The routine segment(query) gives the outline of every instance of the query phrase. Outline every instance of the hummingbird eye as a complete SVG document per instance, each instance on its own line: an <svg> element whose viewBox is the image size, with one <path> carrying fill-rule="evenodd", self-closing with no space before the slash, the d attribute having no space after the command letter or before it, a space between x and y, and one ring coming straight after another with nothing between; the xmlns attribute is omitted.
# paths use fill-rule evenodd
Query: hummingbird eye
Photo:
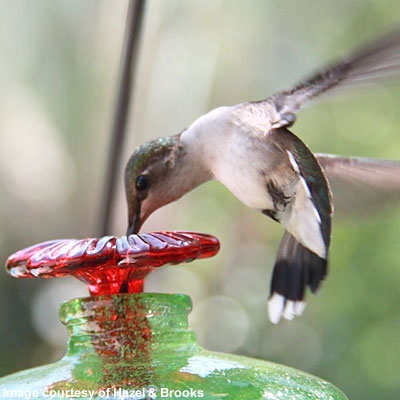
<svg viewBox="0 0 400 400"><path fill-rule="evenodd" d="M147 189L149 185L148 179L147 177L143 175L139 175L136 180L135 186L138 191L142 191Z"/></svg>

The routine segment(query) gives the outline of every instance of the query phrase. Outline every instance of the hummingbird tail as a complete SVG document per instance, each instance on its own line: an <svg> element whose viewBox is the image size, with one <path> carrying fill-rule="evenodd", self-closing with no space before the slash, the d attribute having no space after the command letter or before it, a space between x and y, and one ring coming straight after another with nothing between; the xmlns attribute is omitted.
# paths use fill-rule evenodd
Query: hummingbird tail
<svg viewBox="0 0 400 400"><path fill-rule="evenodd" d="M305 303L304 299L306 286L309 287L312 293L316 293L319 287L321 282L325 277L327 273L327 260L320 257L302 245L289 233L286 231L281 243L275 264L271 284L271 293L268 305L269 317L272 323L278 323L282 316L287 319L290 320L297 316L301 315L305 307Z"/></svg>

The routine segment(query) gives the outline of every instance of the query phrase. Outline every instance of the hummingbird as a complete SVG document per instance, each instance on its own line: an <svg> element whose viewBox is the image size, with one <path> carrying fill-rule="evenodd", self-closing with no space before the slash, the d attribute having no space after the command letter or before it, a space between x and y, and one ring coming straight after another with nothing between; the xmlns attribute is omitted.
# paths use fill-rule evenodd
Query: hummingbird
<svg viewBox="0 0 400 400"><path fill-rule="evenodd" d="M299 110L308 103L336 90L391 76L400 71L400 29L390 33L357 49L341 59L321 69L294 87L258 101L250 101L232 106L221 106L201 116L179 134L153 140L138 147L128 161L125 171L125 186L128 209L128 235L138 232L144 222L155 210L178 199L188 192L209 180L217 180L225 186L243 203L282 225L285 230L278 251L272 275L268 311L270 320L275 324L283 317L289 320L303 313L305 306L305 293L307 288L316 293L327 273L327 265L333 210L332 194L329 179L357 181L387 191L400 191L400 162L319 154L314 155L308 147L289 129L294 123Z"/></svg>

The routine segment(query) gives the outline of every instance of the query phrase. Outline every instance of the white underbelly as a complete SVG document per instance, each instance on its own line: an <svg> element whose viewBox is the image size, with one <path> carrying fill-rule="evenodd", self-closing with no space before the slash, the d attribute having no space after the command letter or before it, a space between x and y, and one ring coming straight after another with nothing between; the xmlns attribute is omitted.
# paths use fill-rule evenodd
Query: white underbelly
<svg viewBox="0 0 400 400"><path fill-rule="evenodd" d="M267 190L266 183L253 167L252 169L248 162L242 163L235 160L235 162L227 162L226 161L217 164L214 169L215 178L223 184L242 202L249 207L260 210L269 209L273 209L273 202Z"/></svg>
<svg viewBox="0 0 400 400"><path fill-rule="evenodd" d="M265 139L252 136L248 129L243 130L243 127L233 122L237 117L233 107L220 107L200 118L186 131L182 135L182 141L188 148L192 147L196 157L200 157L215 179L223 184L242 202L252 208L260 210L273 209L273 202L268 192L266 183L267 177L262 175L260 171L263 171L264 175L268 173L270 151Z"/></svg>

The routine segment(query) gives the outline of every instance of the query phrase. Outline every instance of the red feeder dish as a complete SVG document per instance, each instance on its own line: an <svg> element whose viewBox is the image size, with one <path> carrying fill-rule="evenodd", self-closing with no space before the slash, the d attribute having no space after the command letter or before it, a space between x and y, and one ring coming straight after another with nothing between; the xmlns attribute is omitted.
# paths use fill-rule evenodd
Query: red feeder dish
<svg viewBox="0 0 400 400"><path fill-rule="evenodd" d="M168 264L176 264L193 261L198 258L206 258L214 256L219 251L219 242L217 238L206 234L186 232L158 232L145 234L118 237L106 236L100 239L92 238L78 240L72 239L53 240L35 245L19 251L10 256L7 261L6 266L8 273L15 278L48 278L68 276L72 275L86 284L91 295L99 295L142 292L144 279L148 274L156 268Z"/></svg>

